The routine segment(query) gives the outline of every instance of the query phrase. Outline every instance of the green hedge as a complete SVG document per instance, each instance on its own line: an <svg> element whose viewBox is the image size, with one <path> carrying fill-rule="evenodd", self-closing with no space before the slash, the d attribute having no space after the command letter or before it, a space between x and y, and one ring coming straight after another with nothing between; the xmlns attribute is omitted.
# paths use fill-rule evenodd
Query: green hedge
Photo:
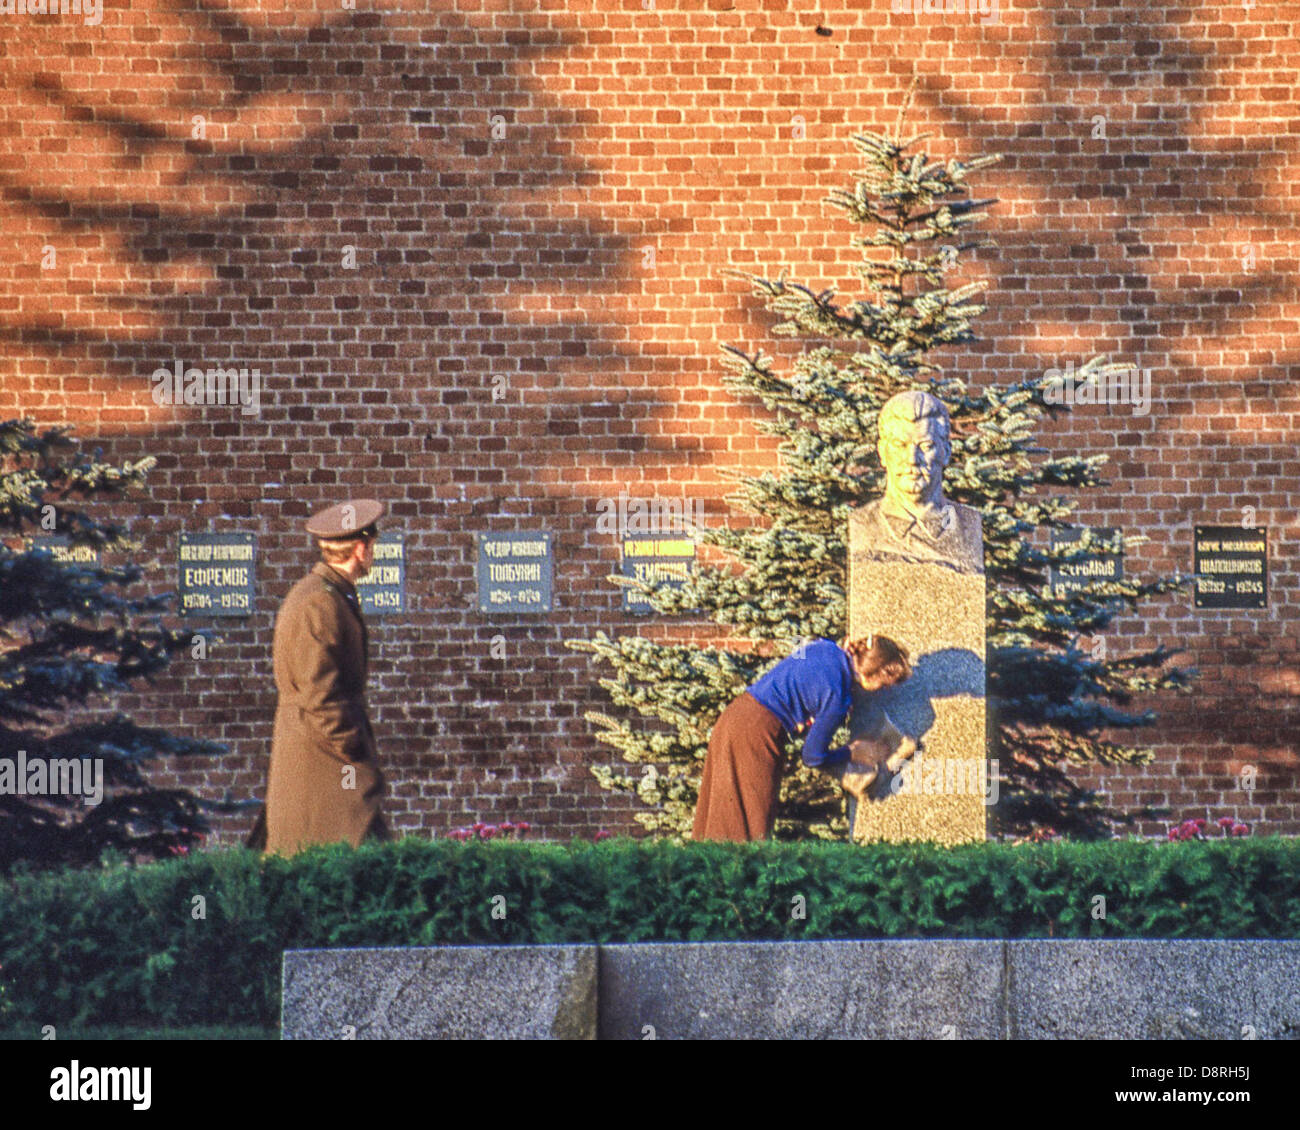
<svg viewBox="0 0 1300 1130"><path fill-rule="evenodd" d="M287 861L240 850L208 853L146 866L14 875L0 883L0 1025L275 1025L278 1021L281 952L287 948L399 945L900 937L1075 937L1300 938L1300 841L1270 837L1174 844L1133 841L974 846L801 844L727 845L612 840L601 844L460 843L411 839L389 844L314 849ZM1105 898L1105 919L1093 917L1098 894Z"/></svg>

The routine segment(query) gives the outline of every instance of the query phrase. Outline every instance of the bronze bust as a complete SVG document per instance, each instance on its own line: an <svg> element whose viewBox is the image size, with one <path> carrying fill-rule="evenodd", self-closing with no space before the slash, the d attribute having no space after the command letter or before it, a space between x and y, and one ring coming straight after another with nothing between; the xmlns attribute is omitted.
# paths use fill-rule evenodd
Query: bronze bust
<svg viewBox="0 0 1300 1130"><path fill-rule="evenodd" d="M879 412L877 451L887 476L884 496L850 513L850 544L870 558L889 558L942 565L963 573L984 573L982 521L978 510L947 500L942 491L942 474L951 457L950 418L942 401L925 391L906 391L891 397Z"/></svg>

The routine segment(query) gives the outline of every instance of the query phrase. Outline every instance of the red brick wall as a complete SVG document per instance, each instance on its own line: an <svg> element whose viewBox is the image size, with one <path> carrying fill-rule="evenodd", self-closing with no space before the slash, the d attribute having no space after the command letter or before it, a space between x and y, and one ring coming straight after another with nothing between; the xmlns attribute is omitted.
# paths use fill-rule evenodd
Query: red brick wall
<svg viewBox="0 0 1300 1130"><path fill-rule="evenodd" d="M560 641L605 631L661 631L617 612L615 539L595 531L598 500L619 494L704 499L710 521L724 518L724 471L772 467L775 447L754 429L762 406L737 402L721 387L720 344L770 344L767 316L720 268L764 269L846 289L854 278L850 231L822 195L852 182L851 131L892 119L910 77L920 76L916 120L937 157L1006 154L977 184L998 199L985 228L998 242L962 274L993 282L980 343L945 358L955 373L1006 382L1102 352L1153 370L1153 409L1140 418L1121 405L1083 408L1045 433L1055 450L1109 454L1112 486L1093 494L1080 518L1152 537L1128 567L1139 574L1191 569L1191 525L1238 522L1247 505L1270 533L1270 607L1261 613L1195 612L1188 597L1154 604L1113 631L1108 647L1181 644L1204 673L1194 699L1162 709L1155 765L1096 776L1120 804L1153 799L1184 815L1226 810L1270 830L1297 833L1297 587L1296 196L1298 4L1001 3L998 16L890 14L889 3L464 2L181 6L111 0L102 17L2 15L0 414L72 422L114 457L159 456L135 524L161 588L170 586L180 530L254 530L261 549L257 614L222 624L227 642L122 705L157 723L230 743L228 759L182 767L178 779L215 796L261 791L273 703L268 655L275 605L311 561L301 522L312 509L355 493L386 497L408 538L410 615L374 625L372 699L399 828L439 831L477 819L526 818L549 837L629 827L632 806L598 791L585 768L613 754L593 741L581 711L607 705L589 660ZM486 621L474 611L473 530L543 529L555 532L557 609L545 618ZM261 412L152 404L149 374L176 361L261 368ZM1260 771L1253 795L1235 786L1245 764ZM488 654L495 633L508 641L504 663Z"/></svg>

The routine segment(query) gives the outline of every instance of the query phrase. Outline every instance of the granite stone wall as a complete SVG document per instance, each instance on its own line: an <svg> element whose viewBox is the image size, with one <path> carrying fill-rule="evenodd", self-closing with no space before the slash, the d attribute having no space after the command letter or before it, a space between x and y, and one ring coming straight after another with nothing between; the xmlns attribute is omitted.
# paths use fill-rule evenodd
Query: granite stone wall
<svg viewBox="0 0 1300 1130"><path fill-rule="evenodd" d="M285 1039L903 1039L994 1040L998 1039L1291 1040L1300 1029L1300 988L1296 973L1300 942L1255 940L903 940L627 944L594 946L473 946L287 951L284 958L282 1032Z"/></svg>

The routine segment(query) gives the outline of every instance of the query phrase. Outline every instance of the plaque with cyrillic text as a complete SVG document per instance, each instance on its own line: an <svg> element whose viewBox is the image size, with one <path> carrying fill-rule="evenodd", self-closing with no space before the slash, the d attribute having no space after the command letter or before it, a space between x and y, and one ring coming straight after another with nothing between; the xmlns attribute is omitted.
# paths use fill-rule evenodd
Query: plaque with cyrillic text
<svg viewBox="0 0 1300 1130"><path fill-rule="evenodd" d="M622 540L621 555L621 575L650 584L668 582L670 586L679 588L686 582L694 568L696 546L693 538L647 537L626 537ZM656 611L647 595L636 589L624 587L622 611L635 615L646 615Z"/></svg>
<svg viewBox="0 0 1300 1130"><path fill-rule="evenodd" d="M406 610L405 578L406 566L404 536L401 531L384 531L374 543L372 567L368 573L357 582L356 587L363 613L367 618L404 614Z"/></svg>
<svg viewBox="0 0 1300 1130"><path fill-rule="evenodd" d="M1051 562L1048 568L1049 593L1057 597L1069 596L1084 589L1091 584L1123 580L1123 544L1120 531L1112 527L1095 527L1091 529L1093 550L1085 557L1069 562ZM1065 549L1082 541L1085 533L1084 526L1070 529L1053 529L1048 533L1051 550Z"/></svg>
<svg viewBox="0 0 1300 1130"><path fill-rule="evenodd" d="M1246 528L1223 526L1196 526L1194 532L1195 607L1206 609L1259 609L1267 607L1267 527Z"/></svg>
<svg viewBox="0 0 1300 1130"><path fill-rule="evenodd" d="M59 535L42 535L27 538L28 551L48 551L57 563L97 568L100 564L100 556L98 548L92 545L73 545L69 538Z"/></svg>
<svg viewBox="0 0 1300 1130"><path fill-rule="evenodd" d="M256 536L250 533L181 534L178 549L180 614L186 616L249 616L254 610L256 547Z"/></svg>
<svg viewBox="0 0 1300 1130"><path fill-rule="evenodd" d="M548 532L526 532L522 533L476 533L478 605L480 612L488 614L539 614L549 612L552 605L552 535Z"/></svg>

